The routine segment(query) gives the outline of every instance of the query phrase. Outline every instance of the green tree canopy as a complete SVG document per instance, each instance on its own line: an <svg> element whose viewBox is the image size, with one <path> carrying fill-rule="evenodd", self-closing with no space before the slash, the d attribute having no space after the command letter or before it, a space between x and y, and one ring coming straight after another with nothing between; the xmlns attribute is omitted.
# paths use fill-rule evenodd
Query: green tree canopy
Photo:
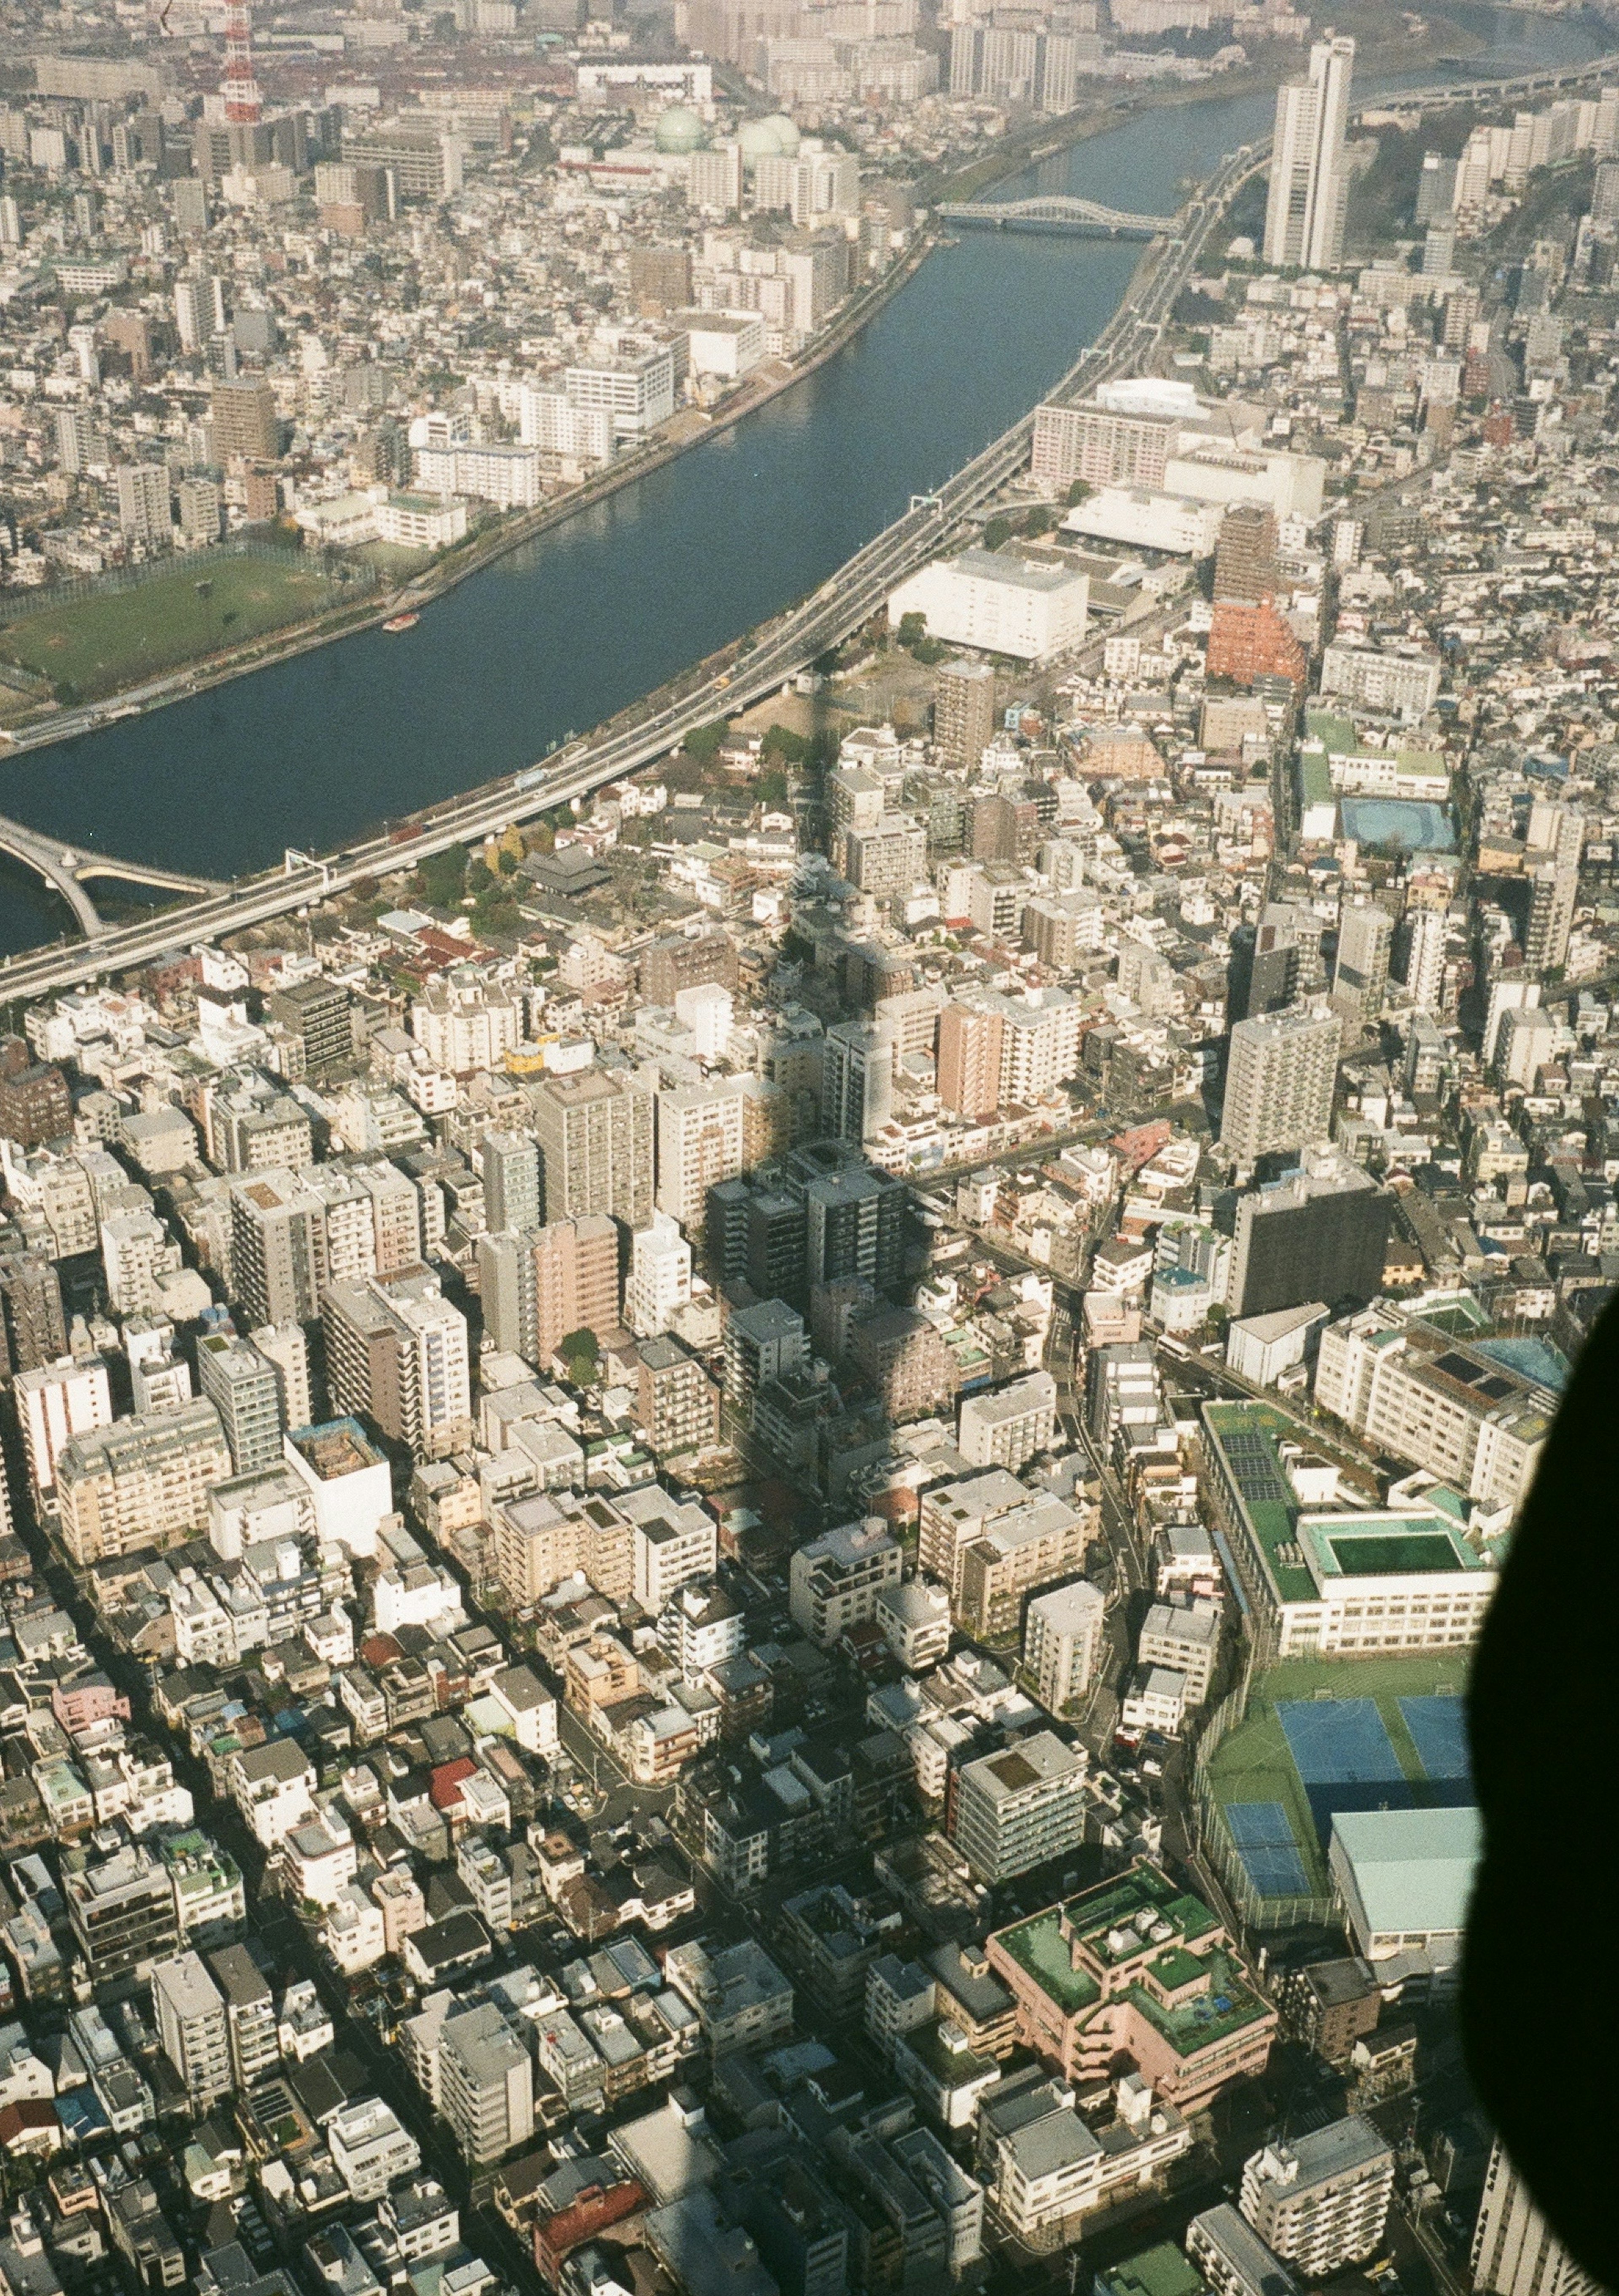
<svg viewBox="0 0 1619 2296"><path fill-rule="evenodd" d="M712 759L728 733L728 721L722 719L699 728L686 737L683 746L688 755L702 759Z"/></svg>
<svg viewBox="0 0 1619 2296"><path fill-rule="evenodd" d="M599 1345L596 1333L588 1327L582 1327L563 1338L557 1351L565 1365L570 1380L574 1385L584 1386L592 1383L599 1369Z"/></svg>
<svg viewBox="0 0 1619 2296"><path fill-rule="evenodd" d="M431 903L443 906L453 906L463 897L470 856L464 844L456 843L441 853L427 857L418 865L417 879L423 897Z"/></svg>

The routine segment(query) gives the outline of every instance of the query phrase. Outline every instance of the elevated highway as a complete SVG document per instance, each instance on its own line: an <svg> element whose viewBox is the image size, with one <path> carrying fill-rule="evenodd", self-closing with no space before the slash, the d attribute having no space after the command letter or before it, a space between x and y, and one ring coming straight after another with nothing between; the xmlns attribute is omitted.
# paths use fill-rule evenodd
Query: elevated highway
<svg viewBox="0 0 1619 2296"><path fill-rule="evenodd" d="M412 866L457 842L474 843L649 765L676 750L687 734L765 698L858 628L910 573L958 540L971 518L1023 466L1035 422L1032 410L862 548L811 595L746 638L732 667L672 697L659 695L530 767L451 800L384 833L322 858L288 850L282 866L131 926L98 931L93 943L29 952L0 964L0 1003L29 998L147 963L161 955L303 909L366 881ZM1175 219L1175 228L1137 289L1045 399L1073 401L1149 357L1179 294L1235 194L1269 162L1268 138L1230 154ZM1619 54L1568 71L1480 83L1477 92L1495 101L1579 86L1619 70ZM1468 100L1470 90L1441 86L1368 102L1411 109ZM138 878L142 871L79 855L69 874L82 898L79 873L97 866ZM62 849L33 831L20 831L41 852Z"/></svg>

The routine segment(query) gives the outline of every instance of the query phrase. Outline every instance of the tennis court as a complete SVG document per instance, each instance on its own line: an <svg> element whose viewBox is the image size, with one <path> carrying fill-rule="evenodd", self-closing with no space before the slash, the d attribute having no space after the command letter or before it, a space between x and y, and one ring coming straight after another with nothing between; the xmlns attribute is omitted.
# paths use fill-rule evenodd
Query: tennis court
<svg viewBox="0 0 1619 2296"><path fill-rule="evenodd" d="M1343 1812L1411 1807L1413 1793L1374 1699L1278 1702L1277 1711L1307 1799L1323 1853L1329 1844L1333 1816Z"/></svg>
<svg viewBox="0 0 1619 2296"><path fill-rule="evenodd" d="M1471 1782L1470 1756L1467 1733L1465 1700L1459 1696L1410 1696L1398 1700L1399 1708L1428 1779L1442 1784Z"/></svg>
<svg viewBox="0 0 1619 2296"><path fill-rule="evenodd" d="M1226 1805L1224 1814L1236 1849L1251 1882L1262 1898L1309 1895L1311 1885L1285 1808L1275 1801Z"/></svg>
<svg viewBox="0 0 1619 2296"><path fill-rule="evenodd" d="M1281 1702L1277 1708L1298 1774L1305 1785L1402 1782L1404 1775L1374 1699L1366 1698Z"/></svg>

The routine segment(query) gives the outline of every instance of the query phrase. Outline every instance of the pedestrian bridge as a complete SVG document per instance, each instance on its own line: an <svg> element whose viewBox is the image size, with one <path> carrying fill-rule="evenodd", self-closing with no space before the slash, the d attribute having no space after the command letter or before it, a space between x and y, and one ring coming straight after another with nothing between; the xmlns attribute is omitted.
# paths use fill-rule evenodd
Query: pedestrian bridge
<svg viewBox="0 0 1619 2296"><path fill-rule="evenodd" d="M61 895L70 906L82 932L92 938L109 931L86 889L86 879L111 879L157 889L196 895L219 892L225 888L206 878L124 861L90 850L82 851L0 816L0 850L29 868Z"/></svg>
<svg viewBox="0 0 1619 2296"><path fill-rule="evenodd" d="M1174 230L1176 218L1115 210L1096 201L1069 194L1049 194L1023 200L971 201L941 204L936 213L946 222L983 226L999 229L1014 227L1150 238Z"/></svg>

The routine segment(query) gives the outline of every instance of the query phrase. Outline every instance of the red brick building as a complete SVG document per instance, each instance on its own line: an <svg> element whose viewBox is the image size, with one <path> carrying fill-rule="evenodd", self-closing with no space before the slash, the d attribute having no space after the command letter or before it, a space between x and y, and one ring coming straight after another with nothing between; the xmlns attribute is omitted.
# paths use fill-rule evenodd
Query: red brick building
<svg viewBox="0 0 1619 2296"><path fill-rule="evenodd" d="M1247 685L1262 676L1287 676L1301 692L1307 679L1307 659L1301 644L1270 598L1252 603L1223 599L1214 605L1207 650L1206 676L1211 683L1222 680Z"/></svg>

